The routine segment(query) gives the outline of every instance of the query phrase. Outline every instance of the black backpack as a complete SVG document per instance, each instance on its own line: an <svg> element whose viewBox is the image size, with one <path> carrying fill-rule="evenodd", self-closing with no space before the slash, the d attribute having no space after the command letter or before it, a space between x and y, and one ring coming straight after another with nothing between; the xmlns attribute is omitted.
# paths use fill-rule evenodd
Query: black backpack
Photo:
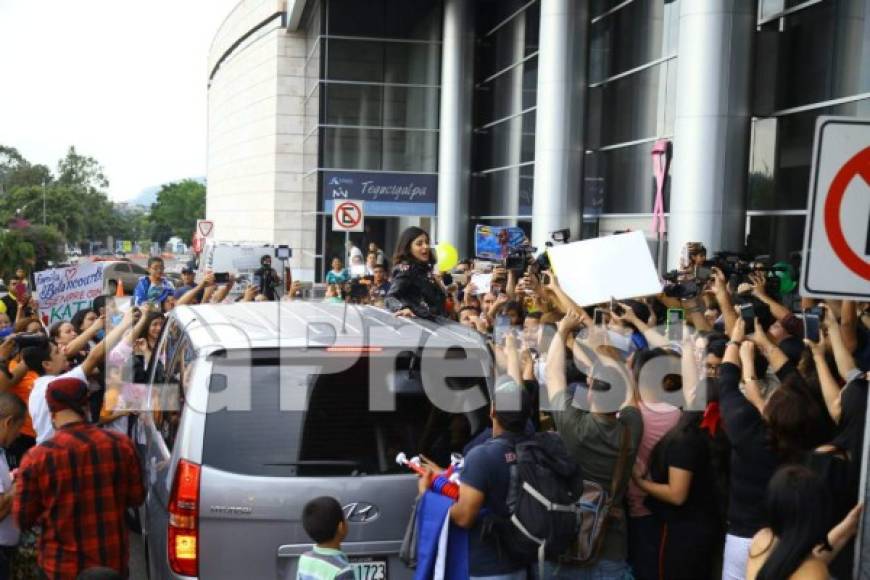
<svg viewBox="0 0 870 580"><path fill-rule="evenodd" d="M510 466L511 475L507 499L507 507L510 515L496 524L500 546L511 554L516 561L528 564L536 562L541 566L546 558L554 560L567 551L576 538L577 526L577 505L584 487L580 468L568 453L562 440L555 432L536 433L532 438L515 443L516 463Z"/></svg>

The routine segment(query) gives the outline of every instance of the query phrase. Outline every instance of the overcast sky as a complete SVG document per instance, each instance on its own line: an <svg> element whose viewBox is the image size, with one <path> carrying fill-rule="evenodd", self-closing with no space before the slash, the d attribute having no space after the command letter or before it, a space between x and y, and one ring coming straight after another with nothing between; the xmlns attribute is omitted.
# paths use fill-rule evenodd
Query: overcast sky
<svg viewBox="0 0 870 580"><path fill-rule="evenodd" d="M208 50L216 30L238 0L27 0L0 0L0 144L16 147L30 162L46 164L55 172L58 160L70 145L102 162L110 183L109 196L116 201L138 196L143 188L187 177L206 175L206 87Z"/></svg>

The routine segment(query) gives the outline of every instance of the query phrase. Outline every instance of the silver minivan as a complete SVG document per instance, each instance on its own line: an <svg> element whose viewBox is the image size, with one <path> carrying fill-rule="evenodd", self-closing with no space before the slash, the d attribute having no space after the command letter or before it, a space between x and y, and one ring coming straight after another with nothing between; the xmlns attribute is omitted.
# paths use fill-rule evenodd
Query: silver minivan
<svg viewBox="0 0 870 580"><path fill-rule="evenodd" d="M170 314L149 368L148 402L139 417L136 436L146 472L147 499L140 511L150 578L256 579L294 579L298 557L312 546L301 524L302 508L309 499L328 494L341 501L350 527L343 545L361 580L403 580L414 575L397 557L416 494L416 476L395 462L399 453L424 454L443 465L488 425L486 381L492 370L492 355L479 335L459 325L401 319L377 308L296 301L179 307Z"/></svg>

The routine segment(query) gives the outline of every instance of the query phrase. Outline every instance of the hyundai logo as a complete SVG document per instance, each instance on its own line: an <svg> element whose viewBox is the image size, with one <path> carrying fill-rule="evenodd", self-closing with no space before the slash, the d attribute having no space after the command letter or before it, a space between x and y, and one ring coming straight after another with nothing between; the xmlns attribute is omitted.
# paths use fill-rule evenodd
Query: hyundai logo
<svg viewBox="0 0 870 580"><path fill-rule="evenodd" d="M380 514L378 508L372 504L365 502L356 502L348 504L343 507L344 514L348 522L359 523L367 523L376 520Z"/></svg>

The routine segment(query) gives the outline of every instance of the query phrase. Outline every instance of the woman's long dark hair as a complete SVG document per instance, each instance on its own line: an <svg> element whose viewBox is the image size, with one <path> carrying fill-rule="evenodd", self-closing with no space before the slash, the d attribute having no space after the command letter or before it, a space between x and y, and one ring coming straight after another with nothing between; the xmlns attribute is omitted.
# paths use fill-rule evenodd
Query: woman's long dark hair
<svg viewBox="0 0 870 580"><path fill-rule="evenodd" d="M410 264L418 261L412 255L411 247L415 239L422 235L426 236L428 242L429 238L428 232L416 226L412 226L405 229L399 237L396 247L396 251L391 261L395 265L402 263ZM430 249L428 265L435 264L436 260L434 249Z"/></svg>
<svg viewBox="0 0 870 580"><path fill-rule="evenodd" d="M770 528L777 541L757 576L757 580L778 580L789 578L812 553L813 549L820 544L825 544L831 516L831 504L830 493L822 479L807 467L800 465L791 465L780 468L770 481L767 492L767 512ZM750 554L755 558L768 550L772 546L772 542L759 554Z"/></svg>
<svg viewBox="0 0 870 580"><path fill-rule="evenodd" d="M82 334L82 326L86 317L90 313L94 311L90 309L83 309L76 312L73 316L70 321L74 328L77 334Z"/></svg>
<svg viewBox="0 0 870 580"><path fill-rule="evenodd" d="M134 336L134 340L140 338L144 338L148 344L149 350L154 350L156 347L156 340L154 345L151 344L151 340L149 336L150 331L150 327L155 320L165 318L161 312L149 311L147 315L147 323L145 324L140 336Z"/></svg>
<svg viewBox="0 0 870 580"><path fill-rule="evenodd" d="M49 331L48 336L52 341L56 341L59 336L61 328L67 323L72 324L70 321L64 321L59 321L54 323L49 327Z"/></svg>

